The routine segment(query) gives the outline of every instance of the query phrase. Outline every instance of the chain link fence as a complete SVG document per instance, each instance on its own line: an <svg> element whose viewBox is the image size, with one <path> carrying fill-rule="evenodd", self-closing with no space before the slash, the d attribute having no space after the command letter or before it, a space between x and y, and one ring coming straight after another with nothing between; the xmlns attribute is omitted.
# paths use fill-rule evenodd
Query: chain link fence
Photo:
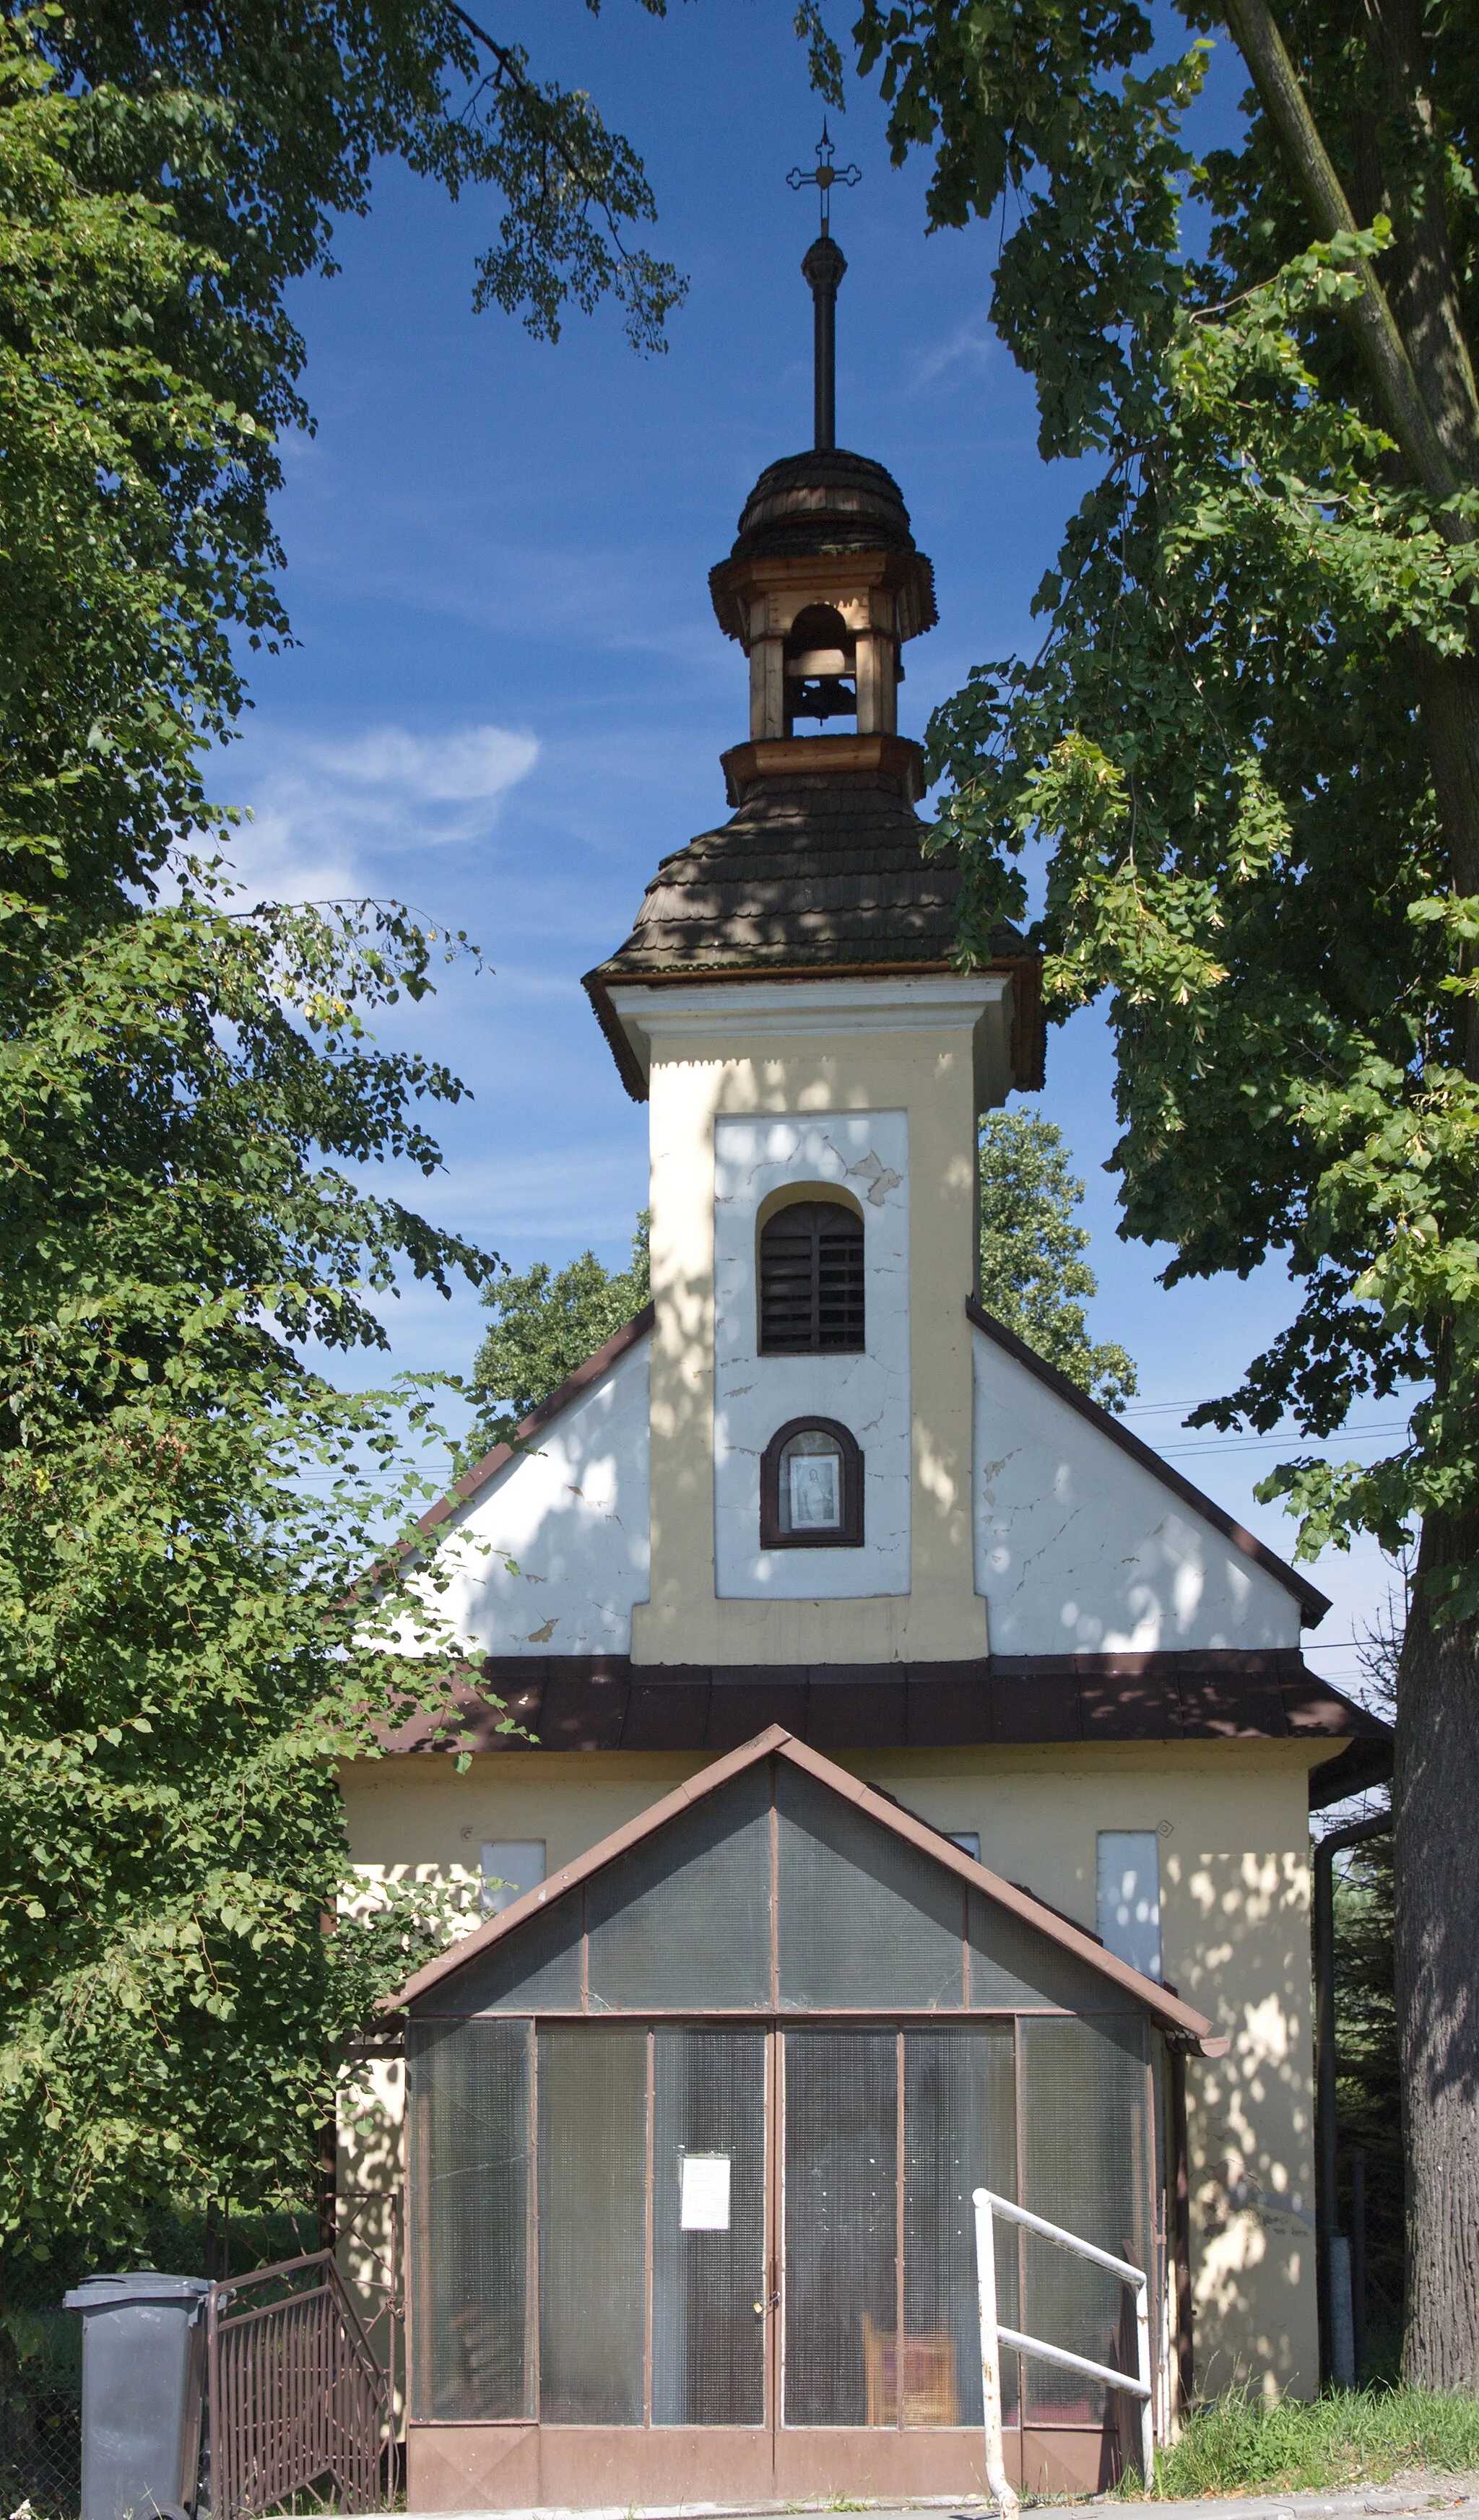
<svg viewBox="0 0 1479 2520"><path fill-rule="evenodd" d="M131 2249L77 2236L59 2242L47 2259L20 2253L0 2255L0 2520L28 2506L27 2520L75 2520L80 2507L81 2394L81 2318L61 2309L63 2295L85 2275L147 2267L165 2272L219 2275L246 2272L318 2247L315 2215L305 2212L231 2219L185 2215L158 2218L140 2246Z"/></svg>
<svg viewBox="0 0 1479 2520"><path fill-rule="evenodd" d="M67 2520L79 2509L80 2462L81 2320L60 2308L62 2285L54 2262L22 2257L0 2264L3 2297L0 2301L0 2511L11 2513L25 2503L40 2520Z"/></svg>

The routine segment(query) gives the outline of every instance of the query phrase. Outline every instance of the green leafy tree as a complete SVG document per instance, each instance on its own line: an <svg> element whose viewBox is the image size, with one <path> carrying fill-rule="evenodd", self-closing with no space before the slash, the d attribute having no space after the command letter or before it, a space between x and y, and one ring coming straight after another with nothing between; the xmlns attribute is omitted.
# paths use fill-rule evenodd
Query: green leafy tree
<svg viewBox="0 0 1479 2520"><path fill-rule="evenodd" d="M438 1613L439 1575L408 1518L428 1491L419 1448L441 1452L426 1389L347 1398L306 1363L305 1347L385 1347L375 1300L408 1273L438 1288L486 1278L492 1259L367 1187L367 1164L438 1165L426 1112L463 1090L442 1066L375 1046L374 1011L427 992L438 958L465 949L386 904L275 908L235 890L202 763L244 707L243 660L290 635L273 584L279 435L304 420L286 284L331 257L333 220L365 207L374 158L391 150L452 188L492 183L507 206L477 291L554 338L562 308L613 292L650 346L678 284L623 243L623 223L651 211L639 164L582 98L534 83L518 47L494 45L458 9L301 9L43 10L0 22L0 2251L123 2245L164 2210L223 2197L246 2207L310 2196L347 2033L447 1918L437 1901L393 1896L366 1915L354 1904L334 1759L375 1753L405 1712L409 1640L418 1700L435 1712L461 1657ZM398 1581L416 1541L419 1588Z"/></svg>
<svg viewBox="0 0 1479 2520"><path fill-rule="evenodd" d="M163 2202L304 2194L346 2033L428 1927L424 1902L326 1935L348 1868L331 1760L397 1720L406 1681L388 1630L402 1616L426 1645L431 1699L458 1660L427 1597L356 1602L353 1588L424 1487L405 1449L429 1436L425 1403L343 1398L301 1362L302 1342L384 1343L366 1295L405 1266L441 1286L490 1264L336 1168L393 1154L429 1170L438 1157L414 1106L460 1091L443 1069L373 1047L363 1017L377 1003L426 990L439 941L391 910L247 910L214 854L195 758L240 701L228 627L281 627L262 562L272 544L255 452L282 414L271 330L230 302L223 275L131 181L166 148L184 175L210 151L210 119L180 103L65 91L22 23L0 29L0 553L5 662L0 805L0 2245L46 2250L59 2233L127 2234Z"/></svg>
<svg viewBox="0 0 1479 2520"><path fill-rule="evenodd" d="M558 1273L542 1262L516 1277L506 1265L485 1288L481 1299L497 1316L481 1342L473 1367L471 1389L481 1407L471 1440L475 1456L511 1439L522 1419L650 1301L649 1213L639 1215L628 1269L609 1274L589 1249Z"/></svg>
<svg viewBox="0 0 1479 2520"><path fill-rule="evenodd" d="M929 150L934 224L993 223L995 327L1037 387L1043 454L1091 460L1095 474L1037 600L1046 634L1037 656L982 666L932 726L931 767L954 790L942 822L968 861L967 946L983 953L994 920L1024 909L1023 849L1047 848L1047 990L1058 1015L1103 994L1116 1040L1124 1232L1174 1246L1168 1281L1285 1259L1297 1292L1291 1323L1202 1421L1331 1435L1363 1393L1418 1392L1407 1445L1372 1467L1295 1458L1265 1485L1301 1512L1303 1552L1371 1531L1392 1552L1421 1531L1397 1710L1397 1984L1404 2065L1410 2256L1405 2371L1424 2384L1479 2388L1479 2308L1466 2238L1479 2217L1479 2008L1472 2000L1479 1905L1471 1818L1479 1792L1479 394L1475 382L1478 68L1467 18L1437 0L1273 11L1266 0L1185 0L1189 42L1133 0L859 0L856 66L882 84L895 158ZM1211 30L1233 45L1251 83L1233 139L1202 156L1194 143ZM809 11L816 77L838 94L841 54Z"/></svg>
<svg viewBox="0 0 1479 2520"><path fill-rule="evenodd" d="M661 350L665 318L686 292L684 280L631 240L631 230L656 218L653 195L630 142L607 127L589 96L539 77L525 43L492 33L455 0L225 0L207 12L180 0L102 0L82 13L49 5L33 20L43 48L71 88L162 106L154 136L166 143L170 112L204 118L209 145L178 166L168 151L130 169L142 193L167 204L180 233L231 262L231 288L269 316L283 353L299 348L281 313L282 281L314 268L332 272L335 221L367 213L376 160L389 154L442 185L452 197L488 191L503 202L495 236L476 260L473 305L519 313L536 338L557 340L568 308L589 313L607 295L620 306L634 346ZM635 0L650 16L665 16L667 0Z"/></svg>
<svg viewBox="0 0 1479 2520"><path fill-rule="evenodd" d="M1072 1213L1084 1198L1084 1185L1072 1175L1060 1130L1040 1116L1017 1111L996 1111L982 1118L979 1149L981 1286L986 1307L1031 1348L1103 1405L1119 1411L1138 1388L1136 1367L1121 1345L1091 1340L1083 1307L1097 1295L1098 1280L1083 1256L1091 1238Z"/></svg>

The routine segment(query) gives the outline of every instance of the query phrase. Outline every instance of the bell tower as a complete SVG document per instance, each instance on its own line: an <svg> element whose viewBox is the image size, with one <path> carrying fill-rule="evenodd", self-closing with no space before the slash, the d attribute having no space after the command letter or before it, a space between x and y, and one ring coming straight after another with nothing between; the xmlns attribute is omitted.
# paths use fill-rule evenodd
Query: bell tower
<svg viewBox="0 0 1479 2520"><path fill-rule="evenodd" d="M897 732L904 647L936 622L933 572L887 469L835 443L835 313L846 262L829 228L829 190L858 176L835 166L825 131L816 170L790 179L820 190L823 221L801 266L814 299L814 444L766 467L743 506L734 546L709 576L717 621L749 660L749 735L721 755L732 819L661 860L627 941L584 981L629 1092L650 1103L653 1334L650 1352L650 1598L634 1611L633 1661L650 1667L830 1666L968 1659L987 1650L985 1600L973 1589L972 1355L965 1306L976 1277L977 1115L1042 1079L1039 967L1013 928L1001 928L984 967L959 966L960 865L916 812L924 786L921 747Z"/></svg>
<svg viewBox="0 0 1479 2520"><path fill-rule="evenodd" d="M814 173L792 170L791 185L816 184L822 203L821 231L801 262L814 300L814 443L811 451L767 467L745 506L734 549L709 576L719 625L740 643L750 668L750 742L724 757L733 802L747 777L784 775L799 765L795 756L775 750L810 723L852 718L854 739L895 738L904 643L932 627L936 619L932 565L915 545L903 500L884 467L835 446L835 322L837 292L848 265L829 227L829 188L858 180L857 168L835 169L826 125ZM839 769L905 765L874 743L842 739L825 757Z"/></svg>

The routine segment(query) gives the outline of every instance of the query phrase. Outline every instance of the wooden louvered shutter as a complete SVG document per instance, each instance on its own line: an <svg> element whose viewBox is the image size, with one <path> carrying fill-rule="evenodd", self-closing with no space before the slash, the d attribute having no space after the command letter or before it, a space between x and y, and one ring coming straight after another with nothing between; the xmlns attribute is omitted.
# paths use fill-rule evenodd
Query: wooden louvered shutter
<svg viewBox="0 0 1479 2520"><path fill-rule="evenodd" d="M865 1344L863 1222L850 1209L829 1201L803 1201L783 1207L767 1223L760 1236L760 1350L763 1355L863 1351Z"/></svg>

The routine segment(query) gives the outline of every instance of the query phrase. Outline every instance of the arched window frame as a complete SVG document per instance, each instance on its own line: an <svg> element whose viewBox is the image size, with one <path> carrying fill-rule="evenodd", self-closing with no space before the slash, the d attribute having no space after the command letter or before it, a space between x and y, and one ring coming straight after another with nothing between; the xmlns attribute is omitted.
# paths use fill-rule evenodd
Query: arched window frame
<svg viewBox="0 0 1479 2520"><path fill-rule="evenodd" d="M756 1222L755 1254L756 1333L758 1355L859 1354L867 1351L867 1236L863 1209L851 1193L830 1183L795 1184L765 1201ZM771 1345L766 1338L766 1238L772 1227L797 1207L833 1208L850 1220L856 1231L861 1278L859 1290L861 1316L856 1345L822 1344L820 1334L816 1345L804 1347Z"/></svg>
<svg viewBox="0 0 1479 2520"><path fill-rule="evenodd" d="M864 1546L864 1457L851 1431L837 1420L807 1415L787 1421L775 1431L762 1456L760 1478L760 1539L762 1551L856 1547ZM842 1521L839 1529L830 1532L783 1530L780 1509L780 1478L782 1456L787 1444L800 1433L820 1433L836 1440L842 1461Z"/></svg>

